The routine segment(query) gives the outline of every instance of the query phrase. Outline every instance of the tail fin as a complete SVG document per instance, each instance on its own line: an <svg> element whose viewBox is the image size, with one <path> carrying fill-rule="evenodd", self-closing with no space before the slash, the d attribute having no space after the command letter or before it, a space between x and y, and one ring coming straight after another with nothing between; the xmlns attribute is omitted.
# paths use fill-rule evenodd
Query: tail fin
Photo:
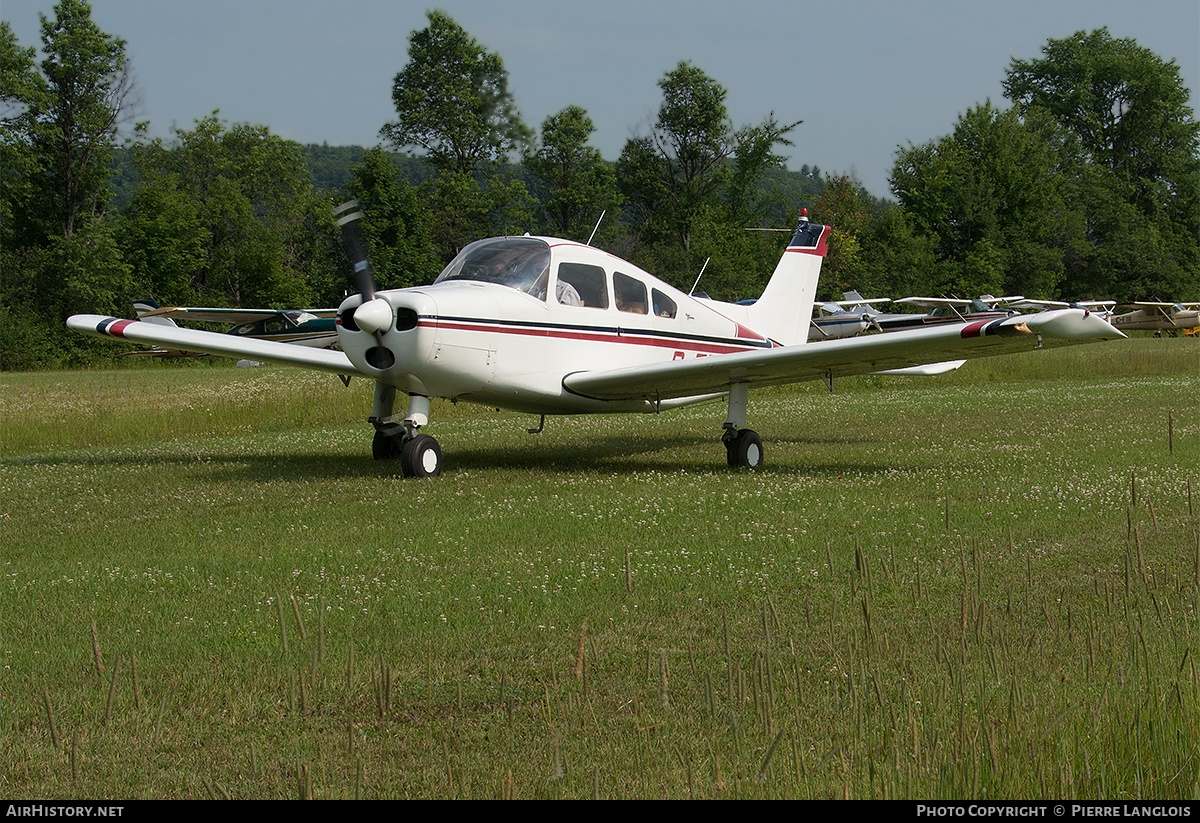
<svg viewBox="0 0 1200 823"><path fill-rule="evenodd" d="M175 327L177 324L169 317L163 316L164 312L168 312L172 309L164 310L153 297L142 300L134 301L133 306L137 319L142 321Z"/></svg>
<svg viewBox="0 0 1200 823"><path fill-rule="evenodd" d="M783 345L798 345L807 342L818 280L823 259L828 253L829 226L809 223L806 209L802 211L797 227L762 295L748 310L749 325L756 331Z"/></svg>

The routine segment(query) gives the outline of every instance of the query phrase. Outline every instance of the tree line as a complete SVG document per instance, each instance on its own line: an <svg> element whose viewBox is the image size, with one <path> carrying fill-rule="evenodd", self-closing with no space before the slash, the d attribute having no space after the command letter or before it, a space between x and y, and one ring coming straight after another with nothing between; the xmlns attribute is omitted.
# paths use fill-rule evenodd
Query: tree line
<svg viewBox="0 0 1200 823"><path fill-rule="evenodd" d="M571 105L532 128L521 120L500 55L490 52L444 12L429 12L427 28L410 33L408 60L392 84L396 119L381 126L379 146L364 148L300 146L258 125L224 123L216 111L166 140L149 138L147 124L129 124L132 83L123 40L97 29L83 0L61 0L41 24L41 60L0 21L0 368L23 369L86 364L111 355L111 344L63 334L64 318L77 311L128 315L131 300L152 295L163 304L264 307L334 306L345 294L348 269L332 217L333 205L351 196L363 203L365 240L381 288L427 284L466 243L484 236L530 232L592 242L687 290L703 269L702 289L723 300L758 296L788 235L764 230L794 226L800 208L835 228L818 295L826 300L852 288L873 296L1015 294L1041 298L1196 299L1200 285L1200 135L1175 64L1102 29L1048 42L1037 60L1012 60L1004 81L1007 108L983 102L962 114L946 137L897 151L887 199L875 198L854 180L808 167L788 173L783 153L802 127L768 115L758 124L735 126L727 114L726 89L688 61L661 78L662 105L648 133L632 138L611 163L589 144L595 126L585 110Z"/></svg>

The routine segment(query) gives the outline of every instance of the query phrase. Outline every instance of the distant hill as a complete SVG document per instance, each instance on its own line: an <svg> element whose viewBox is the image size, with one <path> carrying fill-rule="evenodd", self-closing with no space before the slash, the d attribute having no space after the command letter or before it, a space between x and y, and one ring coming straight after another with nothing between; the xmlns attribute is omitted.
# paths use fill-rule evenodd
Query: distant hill
<svg viewBox="0 0 1200 823"><path fill-rule="evenodd" d="M335 191L343 189L352 177L353 166L360 161L367 149L360 146L336 146L308 144L302 147L309 167L312 174L314 187L319 191ZM400 153L392 153L393 162L403 173L406 179L415 183L426 179L430 173L428 163L423 159Z"/></svg>
<svg viewBox="0 0 1200 823"><path fill-rule="evenodd" d="M302 147L311 173L314 187L319 191L338 191L343 189L352 177L354 165L361 161L366 149L360 146L331 146L327 144L307 144ZM773 190L777 196L779 220L783 220L786 213L797 205L811 206L821 191L824 181L817 166L810 169L806 164L800 172L778 169L769 171L762 183L764 189ZM120 208L128 202L138 181L137 173L131 164L129 150L117 147L113 157L113 203ZM410 182L417 183L427 179L430 174L430 167L424 159L401 153L392 154L396 166Z"/></svg>

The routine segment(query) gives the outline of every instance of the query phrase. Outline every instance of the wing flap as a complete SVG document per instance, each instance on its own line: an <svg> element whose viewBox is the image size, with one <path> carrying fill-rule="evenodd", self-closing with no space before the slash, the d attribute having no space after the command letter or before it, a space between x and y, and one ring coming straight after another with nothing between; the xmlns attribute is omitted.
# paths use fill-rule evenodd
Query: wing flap
<svg viewBox="0 0 1200 823"><path fill-rule="evenodd" d="M341 375L360 374L344 352L252 338L239 338L224 334L96 315L74 315L67 320L67 327L74 331L96 337L125 339L130 341L157 345L172 349L237 358L244 358L329 372Z"/></svg>
<svg viewBox="0 0 1200 823"><path fill-rule="evenodd" d="M1126 336L1097 315L1071 309L971 323L948 325L794 346L735 353L604 371L576 372L563 379L564 389L583 396L607 400L643 398L653 401L725 391L734 382L756 387L903 369L912 370L934 364L1057 346L1119 339Z"/></svg>

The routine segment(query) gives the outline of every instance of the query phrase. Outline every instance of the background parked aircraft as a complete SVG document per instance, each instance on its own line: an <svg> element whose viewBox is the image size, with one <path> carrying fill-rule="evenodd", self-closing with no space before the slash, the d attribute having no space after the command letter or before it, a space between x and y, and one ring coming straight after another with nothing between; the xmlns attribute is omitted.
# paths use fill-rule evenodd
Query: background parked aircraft
<svg viewBox="0 0 1200 823"><path fill-rule="evenodd" d="M830 301L820 304L810 326L808 340L812 342L856 336L868 329L877 327L870 311L874 304L890 302L890 298L863 299L857 292L844 292L842 301Z"/></svg>
<svg viewBox="0 0 1200 823"><path fill-rule="evenodd" d="M1119 304L1110 319L1111 324L1122 331L1137 330L1152 330L1159 334L1165 331L1173 337L1182 330L1185 334L1195 334L1200 321L1200 303L1138 302ZM1123 308L1131 311L1121 312Z"/></svg>
<svg viewBox="0 0 1200 823"><path fill-rule="evenodd" d="M881 331L888 332L938 325L1008 317L1018 312L1000 306L1023 299L1019 297L996 298L988 294L976 299L908 297L893 301L898 304L913 305L930 308L928 313L881 313L868 304L875 301L865 301L857 291L843 293L846 300L858 300L863 312L870 315L873 326Z"/></svg>
<svg viewBox="0 0 1200 823"><path fill-rule="evenodd" d="M231 324L225 333L238 337L275 341L318 348L335 348L338 344L335 322L336 308L292 310L175 307L162 307L152 298L134 302L134 309L138 320L177 328L176 320ZM162 357L184 357L205 356L195 352L159 347L135 351L128 354Z"/></svg>

